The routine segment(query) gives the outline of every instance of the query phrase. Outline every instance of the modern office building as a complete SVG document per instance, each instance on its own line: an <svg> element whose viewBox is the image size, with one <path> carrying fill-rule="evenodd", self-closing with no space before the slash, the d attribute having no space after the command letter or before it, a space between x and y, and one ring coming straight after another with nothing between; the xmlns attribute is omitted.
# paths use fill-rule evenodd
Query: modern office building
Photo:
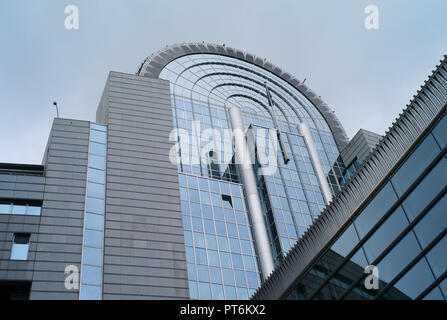
<svg viewBox="0 0 447 320"><path fill-rule="evenodd" d="M395 136L388 133L384 137L362 130L350 142L332 110L305 85L283 70L262 58L222 45L191 43L166 47L147 58L135 75L110 71L98 109L95 122L55 118L42 165L0 164L0 291L5 298L58 299L247 299L256 292L255 297L285 298L283 290L297 284L299 269L285 270L292 259L305 263L298 249L303 242L314 250L306 256L310 261L319 254L318 247L331 235L324 229L320 239L318 231L334 209L341 210L336 221L330 221L323 225L337 232L352 214L360 198L366 198L391 168L391 161L397 162L441 111L440 105L445 104L445 60L428 84L424 96L432 101L427 107L415 97L415 103L422 107L409 115L404 113L410 123L400 122ZM377 154L382 149L392 154L380 162L368 154ZM350 267L355 275L363 270L363 265L356 266L354 261ZM362 176L365 170L372 176L368 181ZM279 280L275 297L270 291L276 284ZM390 294L403 295L400 290L392 289ZM363 180L356 190L355 185L361 175ZM431 144L432 152L440 152Z"/></svg>
<svg viewBox="0 0 447 320"><path fill-rule="evenodd" d="M447 296L447 157L447 56L443 60L371 153L360 164L355 166L355 172L339 193L271 275L254 294L253 299L295 299L306 300L329 299L414 299L445 300ZM360 154L362 149L354 146L359 138L354 137L350 143L353 150L358 149ZM349 155L351 151L342 151L342 157Z"/></svg>

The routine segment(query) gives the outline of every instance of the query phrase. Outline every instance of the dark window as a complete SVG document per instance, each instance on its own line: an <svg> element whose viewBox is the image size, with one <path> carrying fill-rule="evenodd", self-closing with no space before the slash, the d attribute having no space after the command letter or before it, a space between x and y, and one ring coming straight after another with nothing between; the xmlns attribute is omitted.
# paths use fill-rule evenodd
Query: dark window
<svg viewBox="0 0 447 320"><path fill-rule="evenodd" d="M15 233L14 235L14 239L11 251L11 254L10 259L13 260L27 260L28 256L29 246L30 234L24 233Z"/></svg>

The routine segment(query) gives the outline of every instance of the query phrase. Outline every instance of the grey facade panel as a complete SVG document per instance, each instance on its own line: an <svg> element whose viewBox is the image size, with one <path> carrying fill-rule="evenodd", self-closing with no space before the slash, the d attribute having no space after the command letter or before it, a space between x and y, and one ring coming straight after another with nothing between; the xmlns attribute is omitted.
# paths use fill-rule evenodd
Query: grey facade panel
<svg viewBox="0 0 447 320"><path fill-rule="evenodd" d="M104 271L104 280L103 293L104 299L125 299L131 296L146 299L165 299L188 298L188 286L186 274L186 262L178 185L177 167L169 162L168 154L172 145L169 141L169 133L172 129L172 113L170 103L169 82L162 80L158 80L111 71L97 113L97 121L108 125L108 144ZM155 152L153 156L144 156Z"/></svg>
<svg viewBox="0 0 447 320"><path fill-rule="evenodd" d="M79 294L78 290L66 290L64 283L66 277L65 266L74 265L80 269L82 241L82 232L88 150L89 122L65 119L55 119L48 143L48 149L45 159L46 176L47 178L43 200L43 205L38 234L33 283L32 283L30 299L78 299Z"/></svg>

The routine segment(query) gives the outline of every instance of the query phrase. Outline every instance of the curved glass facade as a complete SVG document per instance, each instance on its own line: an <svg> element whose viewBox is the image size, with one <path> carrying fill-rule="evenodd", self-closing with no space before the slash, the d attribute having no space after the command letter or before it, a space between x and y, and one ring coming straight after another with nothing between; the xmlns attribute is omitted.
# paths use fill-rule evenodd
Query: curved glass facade
<svg viewBox="0 0 447 320"><path fill-rule="evenodd" d="M224 140L226 129L231 129L228 108L238 106L242 112L245 126L255 130L280 129L283 149L289 158L287 162L279 148L275 151L276 167L272 175L262 175L260 166L255 166L258 182L258 187L275 265L279 264L285 255L317 217L326 204L307 145L298 128L301 121L308 125L322 166L332 193L336 194L340 188L338 182L342 176L343 166L335 140L326 121L313 104L300 92L286 81L271 72L246 61L222 55L201 53L182 56L168 63L160 72L159 78L169 80L174 126L178 131L173 140L178 142L177 154L190 292L191 298L208 299L247 299L260 284L260 274L240 177L235 163L232 140ZM212 128L212 137L203 138L203 132ZM205 147L209 162L200 161ZM277 136L267 136L267 143L277 142ZM272 108L268 101L267 90L269 90L274 103ZM228 157L225 150L231 150L232 156Z"/></svg>

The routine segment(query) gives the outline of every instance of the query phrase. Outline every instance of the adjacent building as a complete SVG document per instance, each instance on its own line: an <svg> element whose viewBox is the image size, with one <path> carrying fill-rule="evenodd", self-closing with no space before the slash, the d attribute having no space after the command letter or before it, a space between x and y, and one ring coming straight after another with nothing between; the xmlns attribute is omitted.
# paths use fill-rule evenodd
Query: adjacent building
<svg viewBox="0 0 447 320"><path fill-rule="evenodd" d="M378 236L382 243L369 245L377 256L363 249L368 239L394 211L408 222L403 228L414 233L423 216L416 208L413 217L403 202L433 168L438 168L434 175L445 189L445 134L445 123L436 124L441 117L446 100L446 70L444 61L401 117L384 137L362 130L350 141L335 114L314 92L287 72L264 59L224 45L188 43L166 47L147 58L134 75L110 71L94 122L59 118L54 120L42 165L0 164L0 290L2 298L21 299L246 299L250 297L271 299L290 298L336 298L331 280L344 264L342 279L351 277L353 297L371 298L376 296L358 289L365 266L376 262L383 274L380 284L387 289L376 294L400 298L410 296L395 283L402 279L386 273L387 260L379 260L393 249L382 234ZM441 291L442 275L436 275L428 256L445 230L423 244L415 233L420 249L414 252L425 260L398 260L409 269L416 265L429 268L434 279L429 285ZM352 248L334 249L321 259L330 277L323 277L321 269L311 266L346 228L347 237L358 236L345 240ZM349 222L373 196L379 204L372 209L374 218L366 218L363 229ZM418 168L397 169L424 138L419 153L428 160L415 159ZM418 201L425 213L437 205L429 198L430 205ZM421 188L441 200L442 196L421 183ZM389 237L397 237L389 227L382 231ZM302 245L312 251L300 252ZM377 207L386 211L381 217ZM298 290L303 285L306 295Z"/></svg>
<svg viewBox="0 0 447 320"><path fill-rule="evenodd" d="M277 268L255 293L254 299L293 299L307 300L330 299L414 299L445 300L447 296L447 219L447 161L446 157L447 129L447 60L445 56L440 64L403 111L366 159L355 168L355 172L349 181ZM348 150L341 155L348 155L352 152ZM358 139L354 137L351 142L355 144Z"/></svg>

